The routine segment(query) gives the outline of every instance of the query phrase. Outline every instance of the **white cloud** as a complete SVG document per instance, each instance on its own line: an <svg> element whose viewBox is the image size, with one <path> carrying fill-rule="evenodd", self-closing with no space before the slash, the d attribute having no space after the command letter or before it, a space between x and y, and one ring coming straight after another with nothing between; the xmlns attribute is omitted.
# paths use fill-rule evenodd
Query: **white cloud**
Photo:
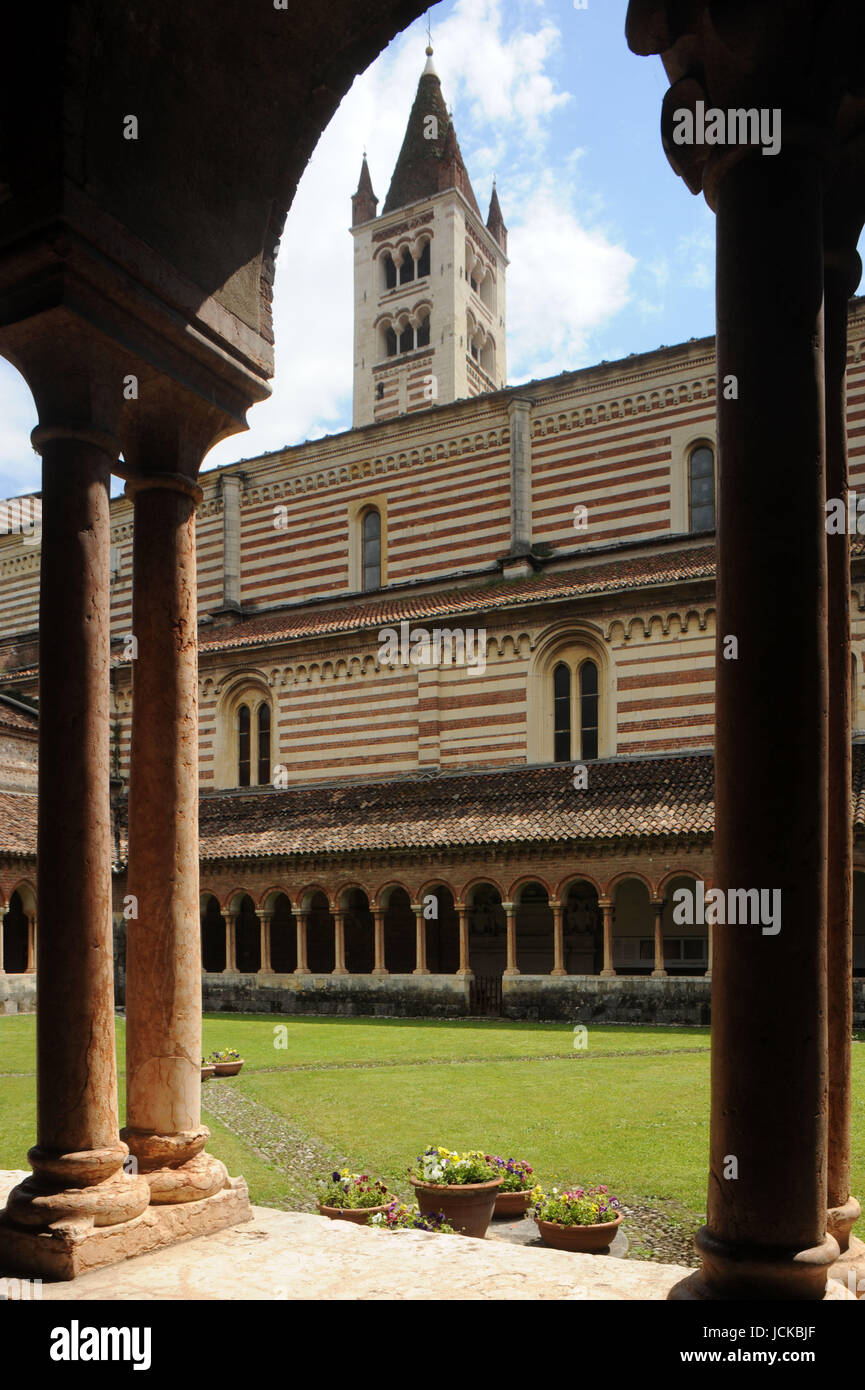
<svg viewBox="0 0 865 1390"><path fill-rule="evenodd" d="M556 191L556 180L550 174L526 204L523 219L515 222L509 234L508 311L508 377L515 382L585 365L590 333L627 304L629 279L636 262L625 249L612 243L602 231L584 227L569 206L566 195Z"/></svg>

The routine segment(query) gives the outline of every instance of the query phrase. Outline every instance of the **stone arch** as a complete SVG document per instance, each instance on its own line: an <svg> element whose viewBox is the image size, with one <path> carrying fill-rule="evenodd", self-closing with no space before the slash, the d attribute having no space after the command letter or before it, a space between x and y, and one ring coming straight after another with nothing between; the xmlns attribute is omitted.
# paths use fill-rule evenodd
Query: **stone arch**
<svg viewBox="0 0 865 1390"><path fill-rule="evenodd" d="M515 912L516 964L521 972L527 974L550 974L554 966L554 916L550 901L551 895L548 885L538 878L527 878L521 881L513 896Z"/></svg>
<svg viewBox="0 0 865 1390"><path fill-rule="evenodd" d="M12 892L2 920L3 946L3 964L6 974L26 974L28 966L30 935L32 928L33 905L28 913L28 903L34 903L32 891L27 883L21 883Z"/></svg>
<svg viewBox="0 0 865 1390"><path fill-rule="evenodd" d="M426 925L427 966L431 973L455 974L459 968L459 917L456 905L456 896L452 885L441 881L434 881L422 888L418 895L418 900L425 908L424 918ZM427 912L435 913L427 917Z"/></svg>
<svg viewBox="0 0 865 1390"><path fill-rule="evenodd" d="M206 973L223 973L227 967L227 925L216 894L204 891L201 895L201 942L202 970Z"/></svg>
<svg viewBox="0 0 865 1390"><path fill-rule="evenodd" d="M392 973L403 974L413 973L417 963L416 942L416 922L409 891L399 883L386 888L387 902L383 909L384 953L384 967Z"/></svg>
<svg viewBox="0 0 865 1390"><path fill-rule="evenodd" d="M371 974L374 966L374 924L367 891L359 886L354 885L345 888L338 896L343 914L343 924L346 968L349 974Z"/></svg>
<svg viewBox="0 0 865 1390"><path fill-rule="evenodd" d="M705 923L681 924L674 921L675 906L672 895L682 887L694 892L695 881L701 881L703 876L685 868L667 874L659 888L658 897L663 898L662 921L662 933L664 945L664 968L670 976L703 976L708 968L708 928Z"/></svg>
<svg viewBox="0 0 865 1390"><path fill-rule="evenodd" d="M652 886L645 876L635 871L628 871L617 876L610 884L608 894L613 903L613 967L620 975L643 975L652 972L654 958L654 911L652 905L653 893Z"/></svg>
<svg viewBox="0 0 865 1390"><path fill-rule="evenodd" d="M297 922L289 895L284 891L279 891L269 904L271 914L270 927L270 961L272 970L279 974L293 973L297 966Z"/></svg>
<svg viewBox="0 0 865 1390"><path fill-rule="evenodd" d="M482 878L473 883L467 895L468 907L469 966L481 977L502 976L507 962L507 922L501 888L490 879Z"/></svg>
<svg viewBox="0 0 865 1390"><path fill-rule="evenodd" d="M315 975L333 972L335 963L334 925L327 893L320 886L312 885L299 896L307 919L307 962L310 972Z"/></svg>
<svg viewBox="0 0 865 1390"><path fill-rule="evenodd" d="M236 909L235 930L235 956L238 974L257 974L262 968L261 951L261 924L252 895L244 892Z"/></svg>

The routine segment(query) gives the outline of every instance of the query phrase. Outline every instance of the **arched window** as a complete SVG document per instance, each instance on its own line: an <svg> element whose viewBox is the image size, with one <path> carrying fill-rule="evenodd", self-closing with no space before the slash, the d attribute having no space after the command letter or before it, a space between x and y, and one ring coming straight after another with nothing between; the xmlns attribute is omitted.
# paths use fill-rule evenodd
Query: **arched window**
<svg viewBox="0 0 865 1390"><path fill-rule="evenodd" d="M381 588L381 519L378 510L371 508L362 517L362 589L367 590Z"/></svg>
<svg viewBox="0 0 865 1390"><path fill-rule="evenodd" d="M594 661L588 660L583 662L580 668L580 718L581 740L580 756L584 759L594 759L598 757L599 734L599 689L598 668Z"/></svg>
<svg viewBox="0 0 865 1390"><path fill-rule="evenodd" d="M700 444L691 451L689 459L689 494L690 528L692 532L707 532L715 529L715 493L714 452L708 445Z"/></svg>
<svg viewBox="0 0 865 1390"><path fill-rule="evenodd" d="M397 355L398 349L398 344L396 332L392 327L387 327L385 333L385 341L386 355L389 357Z"/></svg>
<svg viewBox="0 0 865 1390"><path fill-rule="evenodd" d="M559 762L569 761L571 757L571 670L565 663L559 663L555 668L553 676L554 718L554 761Z"/></svg>
<svg viewBox="0 0 865 1390"><path fill-rule="evenodd" d="M418 349L429 345L430 341L430 322L429 315L426 315L421 321L416 334L416 345Z"/></svg>
<svg viewBox="0 0 865 1390"><path fill-rule="evenodd" d="M262 703L259 707L257 716L258 724L258 758L257 781L259 785L264 785L270 782L271 753L271 712L268 704Z"/></svg>
<svg viewBox="0 0 865 1390"><path fill-rule="evenodd" d="M430 275L431 271L431 244L428 239L424 244L417 265L417 277L422 278Z"/></svg>
<svg viewBox="0 0 865 1390"><path fill-rule="evenodd" d="M397 271L392 256L387 252L384 257L385 289L392 289L396 287L397 283Z"/></svg>
<svg viewBox="0 0 865 1390"><path fill-rule="evenodd" d="M399 281L401 285L413 281L415 277L415 263L413 258L409 252L405 252L399 271Z"/></svg>
<svg viewBox="0 0 865 1390"><path fill-rule="evenodd" d="M411 352L414 347L414 330L411 323L407 323L400 336L399 341L399 353Z"/></svg>
<svg viewBox="0 0 865 1390"><path fill-rule="evenodd" d="M237 715L238 743L238 786L249 786L251 779L251 716L249 706L243 703L238 709Z"/></svg>

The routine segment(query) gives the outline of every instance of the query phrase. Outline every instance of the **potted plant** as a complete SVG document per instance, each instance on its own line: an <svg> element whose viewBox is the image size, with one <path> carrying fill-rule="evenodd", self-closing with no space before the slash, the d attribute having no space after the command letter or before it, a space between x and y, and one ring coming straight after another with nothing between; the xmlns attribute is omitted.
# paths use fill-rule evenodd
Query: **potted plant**
<svg viewBox="0 0 865 1390"><path fill-rule="evenodd" d="M369 1216L367 1224L373 1228L383 1230L419 1230L438 1233L456 1233L442 1212L424 1213L417 1207L411 1207L394 1199L384 1210Z"/></svg>
<svg viewBox="0 0 865 1390"><path fill-rule="evenodd" d="M610 1245L623 1218L618 1198L609 1196L607 1186L599 1185L583 1189L579 1187L561 1192L555 1187L548 1195L538 1186L532 1193L534 1216L543 1242L557 1249L594 1253L605 1251Z"/></svg>
<svg viewBox="0 0 865 1390"><path fill-rule="evenodd" d="M215 1065L208 1062L207 1063L203 1057L201 1059L201 1080L203 1081L212 1077L215 1072Z"/></svg>
<svg viewBox="0 0 865 1390"><path fill-rule="evenodd" d="M457 1233L478 1238L485 1236L502 1181L500 1173L487 1159L483 1151L469 1151L463 1154L452 1152L443 1147L430 1146L417 1160L417 1168L409 1170L409 1179L415 1189L421 1214L442 1213Z"/></svg>
<svg viewBox="0 0 865 1390"><path fill-rule="evenodd" d="M238 1052L234 1049L229 1048L221 1051L214 1050L211 1054L209 1061L214 1064L216 1076L233 1076L239 1073L243 1065L243 1060Z"/></svg>
<svg viewBox="0 0 865 1390"><path fill-rule="evenodd" d="M527 1162L510 1158L506 1160L498 1156L486 1156L486 1161L501 1174L502 1182L495 1204L494 1213L495 1217L511 1217L523 1215L528 1209L532 1201L533 1176L534 1170Z"/></svg>
<svg viewBox="0 0 865 1390"><path fill-rule="evenodd" d="M385 1185L379 1181L373 1182L367 1174L352 1174L348 1168L332 1172L330 1180L318 1183L318 1212L331 1219L343 1220L365 1225L371 1215L383 1213L393 1201Z"/></svg>

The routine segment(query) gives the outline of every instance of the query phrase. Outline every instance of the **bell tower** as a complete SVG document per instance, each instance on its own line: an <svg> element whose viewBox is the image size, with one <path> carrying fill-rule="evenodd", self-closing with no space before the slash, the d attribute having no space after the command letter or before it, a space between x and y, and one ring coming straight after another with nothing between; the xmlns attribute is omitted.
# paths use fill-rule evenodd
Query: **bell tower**
<svg viewBox="0 0 865 1390"><path fill-rule="evenodd" d="M354 240L354 427L495 390L506 385L506 303L507 233L494 183L487 221L481 216L429 48L385 203L380 215L365 154L358 186L352 198L352 233Z"/></svg>

